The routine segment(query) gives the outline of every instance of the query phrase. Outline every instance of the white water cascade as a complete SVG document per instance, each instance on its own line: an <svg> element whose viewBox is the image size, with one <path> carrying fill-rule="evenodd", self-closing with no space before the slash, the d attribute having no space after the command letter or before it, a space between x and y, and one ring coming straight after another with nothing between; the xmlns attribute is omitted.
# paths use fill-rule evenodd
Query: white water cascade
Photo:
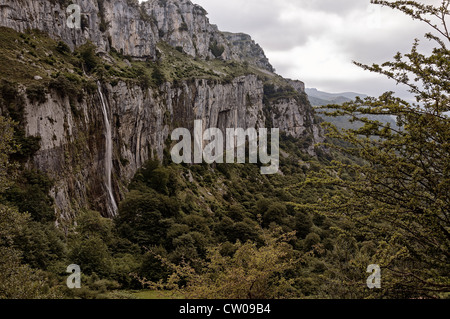
<svg viewBox="0 0 450 319"><path fill-rule="evenodd" d="M112 172L112 156L113 150L112 133L105 100L102 91L100 82L97 82L99 95L100 96L104 118L106 132L105 133L106 142L105 145L105 170L106 188L108 192L109 198L109 204L107 207L109 216L113 217L116 216L118 209L115 199L113 195L112 186L112 180L111 176Z"/></svg>

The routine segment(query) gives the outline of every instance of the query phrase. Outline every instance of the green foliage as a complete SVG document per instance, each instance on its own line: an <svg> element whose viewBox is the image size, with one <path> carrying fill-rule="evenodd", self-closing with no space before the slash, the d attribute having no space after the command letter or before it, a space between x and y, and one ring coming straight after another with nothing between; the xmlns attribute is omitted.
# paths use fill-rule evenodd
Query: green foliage
<svg viewBox="0 0 450 319"><path fill-rule="evenodd" d="M221 57L225 50L224 46L220 45L219 45L217 41L215 41L211 43L209 48L212 54L217 58Z"/></svg>
<svg viewBox="0 0 450 319"><path fill-rule="evenodd" d="M220 222L216 224L214 230L216 234L222 242L228 241L232 243L236 243L238 241L244 242L251 241L259 243L261 241L259 232L258 231L258 225L248 219L244 220L245 221L234 223L230 218L224 217Z"/></svg>
<svg viewBox="0 0 450 319"><path fill-rule="evenodd" d="M315 245L319 244L321 239L319 235L314 233L309 233L306 237L304 243L304 249L307 251L309 251L313 249Z"/></svg>
<svg viewBox="0 0 450 319"><path fill-rule="evenodd" d="M52 89L56 92L62 97L68 97L72 105L75 101L81 102L83 98L84 94L81 85L81 81L75 76L71 76L68 74L59 74L55 79L51 80L49 84L49 88Z"/></svg>
<svg viewBox="0 0 450 319"><path fill-rule="evenodd" d="M91 43L87 43L87 44L80 46L76 51L80 56L83 62L83 64L85 68L88 73L92 72L100 63L99 59L96 55L96 47Z"/></svg>
<svg viewBox="0 0 450 319"><path fill-rule="evenodd" d="M0 116L0 193L4 192L12 183L11 179L9 178L8 174L11 170L12 164L9 159L10 154L11 154L17 149L13 142L14 132L14 123L10 120L5 119L4 117Z"/></svg>
<svg viewBox="0 0 450 319"><path fill-rule="evenodd" d="M278 225L282 225L282 221L286 216L286 211L287 209L285 204L279 203L271 203L267 208L263 215L263 225L268 226L272 223L274 223Z"/></svg>
<svg viewBox="0 0 450 319"><path fill-rule="evenodd" d="M30 221L16 236L16 238L14 246L23 253L23 262L36 269L47 270L66 257L66 252L65 241L62 233L52 224L44 224L34 221Z"/></svg>
<svg viewBox="0 0 450 319"><path fill-rule="evenodd" d="M68 259L79 265L88 276L94 273L101 275L108 275L111 271L112 267L111 263L110 254L107 246L101 238L97 236L93 236L88 238L83 238L75 240L71 245L71 249L68 255Z"/></svg>
<svg viewBox="0 0 450 319"><path fill-rule="evenodd" d="M210 50L217 59L205 61L188 56L180 49L159 42L157 62L135 61L119 52L111 51L112 62L98 58L93 44L81 45L73 55L68 46L32 31L22 35L0 27L0 65L3 72L0 93L1 114L14 121L0 117L0 202L12 207L0 206L0 297L36 298L55 294L48 286L56 287L66 280L65 267L72 262L81 265L83 273L83 290L65 292L66 296L76 298L130 297L114 292L118 289L140 289L139 277L152 288L172 289L176 296L215 298L394 298L445 297L448 290L448 160L449 156L448 95L449 52L446 48L449 33L442 29L438 37L430 34L426 37L439 45L428 57L419 53L417 43L409 54L396 56L392 62L362 68L386 75L411 87L421 105L410 104L388 93L377 99L358 100L335 108L336 114L361 122L354 130L342 131L330 126L327 147L318 149L316 158L303 152L313 143L309 136L298 139L282 135L282 175L262 176L257 165L208 165L180 166L150 161L134 177L115 220L104 219L98 212L87 211L77 217L75 226L66 226L64 236L55 228L53 203L48 194L53 185L46 175L32 170L23 170L15 179L13 161L25 163L39 150L39 138L25 136L24 94L19 94L19 84L24 84L28 99L35 103L45 103L46 88L68 98L73 110L86 94L96 90L94 78L99 77L114 85L122 81L139 85L144 90L159 88L166 82L191 85L196 81L226 84L243 75L255 73L264 84L264 112L271 120L274 110L271 106L279 100L292 99L308 107L305 96L296 91L279 77L263 74L250 64L221 60L225 48L212 40ZM421 21L429 12L437 18L448 15L447 7L431 8L416 3L373 1L401 10ZM373 263L383 266L383 289L373 292L365 288L366 266ZM397 116L398 126L389 126L375 120L371 115ZM9 58L26 49L28 64ZM109 27L100 11L102 31ZM32 81L34 74L45 78L39 83ZM52 70L52 77L42 73L43 68ZM140 8L141 15L148 21L153 22ZM252 98L247 96L247 108L252 106ZM12 289L13 285L23 287L23 291Z"/></svg>
<svg viewBox="0 0 450 319"><path fill-rule="evenodd" d="M120 214L116 221L118 229L120 234L131 241L140 245L148 247L162 244L164 240L168 225L164 218L169 218L179 213L179 204L169 198L151 191L143 193L136 191L131 191L127 197L120 205Z"/></svg>
<svg viewBox="0 0 450 319"><path fill-rule="evenodd" d="M71 51L69 47L66 43L62 41L58 41L57 45L56 46L56 51L62 54L69 54Z"/></svg>
<svg viewBox="0 0 450 319"><path fill-rule="evenodd" d="M160 66L157 64L156 64L153 70L152 77L158 87L159 87L164 84L164 83L166 80L164 75L162 71L161 70Z"/></svg>
<svg viewBox="0 0 450 319"><path fill-rule="evenodd" d="M8 115L12 120L23 124L24 120L24 102L23 98L19 94L17 84L6 81L2 81L0 89L1 97L0 101L2 110L6 111Z"/></svg>
<svg viewBox="0 0 450 319"><path fill-rule="evenodd" d="M300 211L295 214L295 226L294 228L298 237L301 238L305 238L310 232L311 228L313 225L311 218L308 213L300 212ZM319 221L314 223L318 226L322 226Z"/></svg>
<svg viewBox="0 0 450 319"><path fill-rule="evenodd" d="M264 97L266 101L268 101L272 102L281 99L294 98L298 100L302 99L301 98L300 94L291 86L287 85L279 87L273 83L265 83L264 86ZM302 104L310 104L306 101L302 101Z"/></svg>
<svg viewBox="0 0 450 319"><path fill-rule="evenodd" d="M164 280L170 275L169 271L165 265L161 261L159 256L166 258L167 256L167 252L164 248L160 247L153 247L144 255L142 264L139 273L140 276L146 280L157 282Z"/></svg>
<svg viewBox="0 0 450 319"><path fill-rule="evenodd" d="M174 194L178 186L177 181L173 173L169 168L161 167L158 161L150 160L137 172L130 185L130 189L134 189L139 187L139 184L143 184L161 194L167 195Z"/></svg>
<svg viewBox="0 0 450 319"><path fill-rule="evenodd" d="M347 116L362 123L361 127L356 129L340 130L330 124L326 125L329 137L343 140L347 144L327 145L350 155L361 158L363 162L351 164L338 161L307 181L311 185L326 185L340 190L337 196L328 196L319 204L311 205L314 211L330 215L337 215L359 226L351 230L355 238L373 240L378 248L372 259L385 270L383 282L385 296L394 298L441 297L450 290L450 280L448 276L449 224L450 203L449 192L450 153L449 84L447 75L450 71L450 51L446 48L450 43L450 36L445 27L445 20L449 15L449 1L442 1L442 6L426 6L415 1L372 1L400 11L435 28L436 34L427 33L426 38L437 45L428 56L419 52L419 40L415 41L410 53L404 55L398 52L393 61L371 66L356 64L367 70L385 75L396 82L407 85L418 103L410 103L394 96L393 92L388 92L377 98L357 99L353 102L332 106L335 111L328 114L334 116ZM397 118L398 128L367 118L374 114L389 115ZM354 263L359 258L355 252Z"/></svg>
<svg viewBox="0 0 450 319"><path fill-rule="evenodd" d="M3 260L0 264L0 299L55 299L64 297L54 286L54 282L50 282L46 274L41 271L32 269L27 265L21 263L20 257L20 253L13 249L2 247L0 247L0 260Z"/></svg>
<svg viewBox="0 0 450 319"><path fill-rule="evenodd" d="M26 92L28 99L33 103L38 102L36 103L42 104L46 102L47 100L45 87L42 85L37 84L27 87Z"/></svg>
<svg viewBox="0 0 450 319"><path fill-rule="evenodd" d="M3 138L4 143L2 147L5 150L3 162L7 160L5 159L24 162L34 155L40 148L40 137L30 136L26 136L25 129L26 121L24 107L25 104L23 96L19 94L17 84L6 81L2 81L0 88L0 109L4 110L5 114L13 121L3 119L0 125L5 130L1 133L5 134ZM11 140L11 129L13 129L13 140Z"/></svg>
<svg viewBox="0 0 450 319"><path fill-rule="evenodd" d="M44 174L38 171L30 171L24 170L18 177L13 186L4 193L4 197L7 202L17 207L20 212L28 212L35 221L43 222L54 221L55 217L53 206L53 201L49 194L50 190L53 185L52 181Z"/></svg>
<svg viewBox="0 0 450 319"><path fill-rule="evenodd" d="M231 257L221 254L222 246L212 247L208 252L208 262L204 267L197 271L186 264L176 265L161 256L160 261L170 268L173 272L166 282L155 283L144 279L143 283L151 288L170 289L189 298L200 299L259 299L288 298L295 294L295 289L292 285L293 281L287 274L299 261L288 242L292 235L282 236L276 236L266 233L266 243L260 247L250 242L244 244L240 243L235 244L233 248L234 252ZM184 282L183 288L179 288L179 282Z"/></svg>
<svg viewBox="0 0 450 319"><path fill-rule="evenodd" d="M14 209L1 205L0 206L0 299L27 299L50 298L58 298L62 296L50 281L46 273L33 269L28 265L22 263L22 253L18 248L21 239L18 237L23 236L24 230L30 230L31 223L28 216L21 214Z"/></svg>

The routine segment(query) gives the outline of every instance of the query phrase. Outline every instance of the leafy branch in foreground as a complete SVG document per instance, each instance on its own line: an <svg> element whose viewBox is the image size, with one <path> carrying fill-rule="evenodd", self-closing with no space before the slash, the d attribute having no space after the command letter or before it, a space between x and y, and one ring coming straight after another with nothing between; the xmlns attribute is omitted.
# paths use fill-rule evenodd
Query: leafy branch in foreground
<svg viewBox="0 0 450 319"><path fill-rule="evenodd" d="M328 116L348 116L354 121L363 122L362 128L341 130L328 123L324 125L328 128L328 137L345 141L347 146L326 145L363 160L363 164L346 164L336 161L327 169L311 177L305 184L322 185L331 185L341 190L340 194L325 198L318 205L307 205L311 210L330 216L339 216L353 221L357 227L355 236L362 238L374 238L378 245L375 258L388 272L384 279L385 295L407 297L441 297L450 291L449 265L450 231L450 175L450 99L450 51L446 48L450 41L446 20L449 16L449 0L444 0L439 7L424 5L415 1L372 1L372 3L383 5L400 11L431 26L437 31L437 35L425 34L427 39L437 44L428 56L419 52L419 40L415 40L410 53L404 55L398 52L393 61L371 66L355 63L368 71L385 75L400 84L406 85L415 98L417 103L410 103L394 96L394 92L388 92L377 98L357 99L341 106L337 105L326 106L333 112L326 112ZM398 127L392 127L367 117L374 114L390 115L396 118ZM344 174L353 178L343 178Z"/></svg>
<svg viewBox="0 0 450 319"><path fill-rule="evenodd" d="M288 242L294 238L294 233L279 235L265 230L265 244L260 247L252 242L242 243L238 242L233 245L221 245L208 249L208 262L204 263L200 270L195 269L187 263L176 265L161 256L157 256L163 265L170 269L172 273L167 279L156 283L145 279L141 280L143 285L153 290L171 290L175 296L183 296L189 299L262 299L287 298L295 296L294 279L286 277L286 273L293 270L300 261L300 257L295 253L292 247Z"/></svg>

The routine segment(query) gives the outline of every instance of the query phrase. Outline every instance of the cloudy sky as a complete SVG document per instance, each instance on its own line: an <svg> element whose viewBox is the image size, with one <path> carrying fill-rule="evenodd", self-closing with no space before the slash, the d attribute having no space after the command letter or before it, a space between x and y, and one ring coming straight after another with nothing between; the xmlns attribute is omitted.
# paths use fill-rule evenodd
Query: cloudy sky
<svg viewBox="0 0 450 319"><path fill-rule="evenodd" d="M405 90L396 86L394 82L383 77L363 70L352 64L352 60L368 64L384 62L390 60L398 51L408 53L415 38L419 38L428 43L422 36L431 29L419 21L413 21L400 12L378 5L370 4L370 0L197 0L190 0L206 8L209 14L210 22L217 25L221 31L242 32L250 34L263 48L279 75L304 81L307 87L333 92L354 91L377 96L386 91L393 90L404 96ZM422 0L421 2L429 4L440 4L442 0Z"/></svg>

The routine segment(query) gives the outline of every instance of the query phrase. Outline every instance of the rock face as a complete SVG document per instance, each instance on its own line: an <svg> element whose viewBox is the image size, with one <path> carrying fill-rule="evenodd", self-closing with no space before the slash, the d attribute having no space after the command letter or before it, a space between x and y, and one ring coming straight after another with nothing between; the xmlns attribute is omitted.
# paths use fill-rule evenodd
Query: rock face
<svg viewBox="0 0 450 319"><path fill-rule="evenodd" d="M119 81L114 84L103 82L100 88L106 102L106 109L112 129L113 156L112 183L113 193L117 202L125 196L127 184L139 168L150 158L163 158L166 144L173 129L178 127L193 128L194 120L202 119L205 128L216 127L221 129L236 128L264 127L268 119L285 134L300 138L307 137L311 140L308 152L314 154L313 144L322 140L319 126L315 124L313 111L308 102L291 97L271 100L268 105L264 103L264 78L251 74L236 77L229 81L198 79L185 80L174 83L167 82L156 88L144 89L140 86ZM270 74L274 71L261 48L248 35L223 33L215 26L210 24L204 9L186 0L150 0L140 5L132 0L80 0L75 2L81 6L82 18L81 29L69 29L66 24L66 0L3 0L0 6L0 25L14 29L21 32L29 28L41 30L56 39L61 39L73 48L90 40L106 55L112 48L134 58L157 60L157 42L164 41L174 47L181 47L186 54L201 59L213 59L217 57L212 47L218 48L221 59L248 63L260 70L264 74ZM46 102L41 104L28 101L26 105L27 135L41 136L41 148L34 158L34 166L48 173L56 182L51 194L55 199L57 214L64 219L71 219L79 208L92 208L107 213L108 194L105 184L105 123L99 92L87 94L83 101L71 105L68 98L63 98L56 92L49 89ZM304 85L301 81L284 80L300 94L304 96ZM266 110L269 106L273 110L268 116Z"/></svg>
<svg viewBox="0 0 450 319"><path fill-rule="evenodd" d="M271 72L275 72L274 68L270 63L265 54L262 48L252 39L250 35L239 33L235 34L235 33L222 32L231 45L231 49L232 59L239 61L246 61L263 69L267 70Z"/></svg>
<svg viewBox="0 0 450 319"><path fill-rule="evenodd" d="M79 0L74 2L81 7L81 28L69 28L67 24L68 17L74 11L66 12L71 2L63 0L3 0L0 6L0 25L22 32L28 29L37 29L45 32L55 38L60 38L72 48L85 43L90 40L101 50L106 52L113 48L122 53L137 58L156 58L156 44L160 41L164 41L175 47L182 47L185 52L193 57L206 58L213 58L217 57L211 52L211 46L217 45L224 48L220 57L227 60L247 61L273 72L273 69L261 48L247 35L239 34L234 36L220 32L216 26L209 23L206 10L188 0L150 0L140 4L135 0Z"/></svg>
<svg viewBox="0 0 450 319"><path fill-rule="evenodd" d="M121 198L126 190L124 184L129 181L140 167L153 156L163 158L165 144L175 126L189 128L193 128L194 120L203 120L205 128L214 127L223 129L232 128L264 127L263 108L263 86L256 76L250 75L237 78L228 84L210 83L206 80L179 83L177 87L170 83L165 83L160 90L143 91L140 86L130 87L125 82L120 82L114 87L107 83L102 85L102 92L106 100L114 129L113 136L114 151L113 162L114 170L113 178L114 192L117 198ZM58 181L52 194L61 213L67 217L73 217L67 214L79 208L92 206L105 211L106 191L103 180L105 148L104 124L99 95L93 95L76 105L78 118L74 118L68 99L61 99L56 92L52 92L45 104L27 104L27 134L42 137L41 148L34 158L35 166L49 174Z"/></svg>

